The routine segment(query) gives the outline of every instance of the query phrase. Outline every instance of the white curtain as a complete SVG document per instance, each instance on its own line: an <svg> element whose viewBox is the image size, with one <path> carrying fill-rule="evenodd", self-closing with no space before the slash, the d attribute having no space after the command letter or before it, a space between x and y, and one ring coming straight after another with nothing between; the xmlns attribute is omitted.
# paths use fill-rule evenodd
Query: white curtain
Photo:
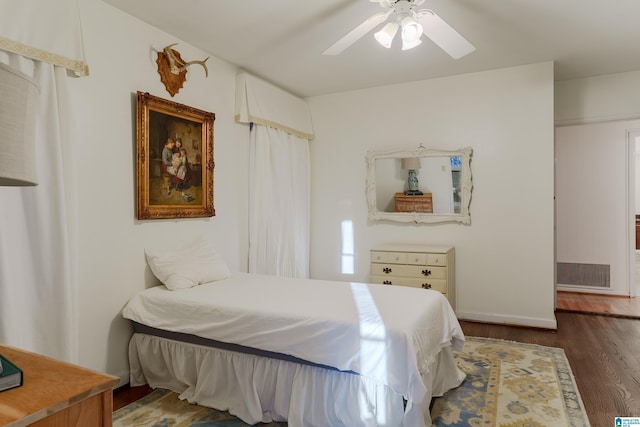
<svg viewBox="0 0 640 427"><path fill-rule="evenodd" d="M249 272L291 277L308 278L309 274L310 163L309 152L309 141L314 137L310 111L307 102L271 84L245 72L240 72L236 77L235 122L250 124L250 189L249 212Z"/></svg>
<svg viewBox="0 0 640 427"><path fill-rule="evenodd" d="M272 127L253 124L250 133L250 152L249 251L249 272L292 277L308 278L309 274L309 187L309 140Z"/></svg>
<svg viewBox="0 0 640 427"><path fill-rule="evenodd" d="M0 61L30 76L37 82L40 92L39 108L36 123L36 141L35 145L38 187L0 187L0 343L21 348L71 362L77 362L77 308L75 288L73 284L71 249L65 189L64 151L61 124L66 103L66 70L47 63L33 60L11 53L0 51Z"/></svg>

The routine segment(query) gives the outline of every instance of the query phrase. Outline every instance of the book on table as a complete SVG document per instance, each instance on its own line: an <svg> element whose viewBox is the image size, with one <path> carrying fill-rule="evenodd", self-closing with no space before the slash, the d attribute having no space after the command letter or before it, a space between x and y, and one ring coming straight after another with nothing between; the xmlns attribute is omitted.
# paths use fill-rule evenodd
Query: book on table
<svg viewBox="0 0 640 427"><path fill-rule="evenodd" d="M0 356L0 365L2 368L0 372L0 392L21 386L23 383L23 371L10 361L1 355Z"/></svg>

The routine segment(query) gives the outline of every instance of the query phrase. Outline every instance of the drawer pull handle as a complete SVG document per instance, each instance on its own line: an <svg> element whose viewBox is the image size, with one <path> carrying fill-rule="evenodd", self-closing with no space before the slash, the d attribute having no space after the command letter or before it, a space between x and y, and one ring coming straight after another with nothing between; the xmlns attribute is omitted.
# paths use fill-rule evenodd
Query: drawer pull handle
<svg viewBox="0 0 640 427"><path fill-rule="evenodd" d="M431 270L430 270L424 269L426 270L422 270L422 274L425 276L430 276L432 274Z"/></svg>
<svg viewBox="0 0 640 427"><path fill-rule="evenodd" d="M432 285L428 283L424 283L420 286L424 289L431 289L432 287Z"/></svg>
<svg viewBox="0 0 640 427"><path fill-rule="evenodd" d="M388 274L392 272L392 269L388 267L384 267L386 268L383 268L383 272L387 274Z"/></svg>
<svg viewBox="0 0 640 427"><path fill-rule="evenodd" d="M382 284L388 285L392 285L392 282L387 280L386 280L382 282L384 283Z"/></svg>

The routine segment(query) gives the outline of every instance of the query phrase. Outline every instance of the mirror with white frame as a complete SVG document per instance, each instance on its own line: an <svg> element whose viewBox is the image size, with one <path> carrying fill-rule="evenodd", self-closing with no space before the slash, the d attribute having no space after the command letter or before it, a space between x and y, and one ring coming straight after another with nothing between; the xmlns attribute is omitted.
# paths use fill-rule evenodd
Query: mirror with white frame
<svg viewBox="0 0 640 427"><path fill-rule="evenodd" d="M450 151L425 148L421 146L413 150L379 150L367 152L367 187L368 219L373 220L383 220L420 223L455 222L469 224L471 220L469 209L472 191L472 180L470 164L473 149L469 147Z"/></svg>

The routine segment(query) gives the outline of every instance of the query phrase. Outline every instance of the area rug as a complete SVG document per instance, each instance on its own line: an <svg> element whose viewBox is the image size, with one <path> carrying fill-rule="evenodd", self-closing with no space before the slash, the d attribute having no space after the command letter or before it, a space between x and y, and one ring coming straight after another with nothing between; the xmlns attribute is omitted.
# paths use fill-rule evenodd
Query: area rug
<svg viewBox="0 0 640 427"><path fill-rule="evenodd" d="M468 375L462 385L433 401L431 413L434 427L462 426L485 427L589 427L589 423L567 359L562 349L486 338L467 337L464 350L456 354L457 364ZM176 393L167 390L157 389L147 396L115 412L113 419L113 427L232 427L248 425L230 414L179 400ZM264 427L285 427L286 423L260 424Z"/></svg>
<svg viewBox="0 0 640 427"><path fill-rule="evenodd" d="M237 427L249 425L227 412L218 411L207 407L191 404L185 400L180 400L177 393L163 389L156 389L150 394L114 412L113 417L113 427L219 427ZM270 423L268 424L259 424L263 427L285 427L287 423Z"/></svg>
<svg viewBox="0 0 640 427"><path fill-rule="evenodd" d="M484 338L467 337L463 352L456 354L458 366L468 375L462 385L434 401L431 413L434 426L515 427L590 427L589 422L568 361L563 349L522 343Z"/></svg>

